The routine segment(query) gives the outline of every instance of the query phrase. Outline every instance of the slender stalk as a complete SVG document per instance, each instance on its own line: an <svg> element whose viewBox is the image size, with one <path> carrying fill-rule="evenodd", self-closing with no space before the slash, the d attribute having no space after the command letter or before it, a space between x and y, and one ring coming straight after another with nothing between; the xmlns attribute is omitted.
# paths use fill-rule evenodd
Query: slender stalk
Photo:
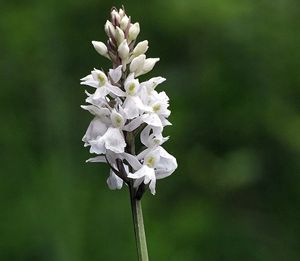
<svg viewBox="0 0 300 261"><path fill-rule="evenodd" d="M147 247L146 238L143 219L142 209L141 200L137 199L135 195L135 190L132 185L130 187L129 185L130 195L132 213L134 228L138 258L139 261L149 261Z"/></svg>
<svg viewBox="0 0 300 261"><path fill-rule="evenodd" d="M141 200L142 199L137 197L137 191L135 187L134 189L133 182L134 181L129 181L129 185L128 183L130 194L130 198L132 214L134 229L138 259L140 261L149 261L146 239L142 209ZM133 155L135 155L135 136L132 132L128 132L130 133L127 133L126 138L128 146L128 151ZM130 172L133 169L129 166Z"/></svg>

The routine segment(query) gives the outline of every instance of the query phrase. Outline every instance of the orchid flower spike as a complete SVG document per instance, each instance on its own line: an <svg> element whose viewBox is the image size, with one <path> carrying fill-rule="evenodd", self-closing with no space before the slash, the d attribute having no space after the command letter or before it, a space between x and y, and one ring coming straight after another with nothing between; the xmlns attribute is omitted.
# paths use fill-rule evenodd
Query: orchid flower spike
<svg viewBox="0 0 300 261"><path fill-rule="evenodd" d="M97 53L109 59L113 67L107 71L95 68L85 77L81 79L81 84L89 88L86 100L87 104L81 107L90 112L93 117L83 138L84 146L88 146L91 153L96 155L86 161L104 163L109 164L110 170L107 180L108 187L113 190L123 188L123 183L133 188L140 198L145 191L149 190L154 195L156 191L157 180L164 178L172 174L177 167L177 160L162 147L163 143L170 137L163 137L163 128L171 124L168 119L171 112L169 108L169 98L164 91L159 92L156 87L167 79L160 77L155 77L141 83L138 77L151 71L160 58L147 58L146 54L150 43L146 40L138 41L137 39L140 34L140 24L132 21L130 16L126 14L124 8L119 9L113 8L110 15L110 19L105 24L104 28L108 37L108 41L92 41L93 46Z"/></svg>

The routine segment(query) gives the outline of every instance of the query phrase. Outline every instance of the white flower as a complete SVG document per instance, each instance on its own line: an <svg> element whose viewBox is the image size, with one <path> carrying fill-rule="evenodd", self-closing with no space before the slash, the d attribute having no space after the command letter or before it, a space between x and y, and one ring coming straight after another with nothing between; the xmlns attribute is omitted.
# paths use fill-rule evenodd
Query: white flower
<svg viewBox="0 0 300 261"><path fill-rule="evenodd" d="M177 163L176 159L160 146L154 149L148 149L143 152L136 157L143 161L143 165L140 169L133 173L129 173L128 176L130 178L136 179L135 186L139 186L143 181L145 185L149 183L150 192L154 195L155 193L156 179L164 178L170 175L174 172L177 167Z"/></svg>
<svg viewBox="0 0 300 261"><path fill-rule="evenodd" d="M98 138L89 142L91 146L90 151L90 153L102 154L106 154L106 150L110 150L116 153L123 153L126 146L126 145L123 134L121 132L118 128L110 127L109 127L106 132L102 136L98 136Z"/></svg>
<svg viewBox="0 0 300 261"><path fill-rule="evenodd" d="M104 72L100 71L101 70L94 69L91 73L91 74L81 79L81 84L97 88L96 91L93 96L93 99L98 99L102 98L111 93L117 96L124 96L125 94L121 89L109 83L108 79Z"/></svg>
<svg viewBox="0 0 300 261"><path fill-rule="evenodd" d="M133 79L131 80L130 80L126 82L125 83L125 89L127 94L132 96L137 94L138 90L139 92L140 86L139 81L137 79Z"/></svg>
<svg viewBox="0 0 300 261"><path fill-rule="evenodd" d="M146 123L150 126L161 129L166 126L172 124L166 119L170 114L170 110L168 109L169 103L168 104L169 99L165 92L157 93L154 89L149 95L147 91L141 92L140 99L143 104L138 106L143 110L143 114L139 116L135 114L135 118L124 127L124 130L128 131L132 131L139 127L142 123Z"/></svg>

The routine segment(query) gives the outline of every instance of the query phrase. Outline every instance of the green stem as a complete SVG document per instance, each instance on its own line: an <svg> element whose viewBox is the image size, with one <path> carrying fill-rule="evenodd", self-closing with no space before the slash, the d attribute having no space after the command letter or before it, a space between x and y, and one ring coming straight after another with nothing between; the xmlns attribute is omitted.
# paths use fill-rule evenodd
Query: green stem
<svg viewBox="0 0 300 261"><path fill-rule="evenodd" d="M130 192L131 206L133 219L134 229L135 234L136 244L138 255L138 260L141 261L149 261L147 247L146 238L143 219L142 209L141 200L138 200L135 196L135 190L132 185L129 186Z"/></svg>

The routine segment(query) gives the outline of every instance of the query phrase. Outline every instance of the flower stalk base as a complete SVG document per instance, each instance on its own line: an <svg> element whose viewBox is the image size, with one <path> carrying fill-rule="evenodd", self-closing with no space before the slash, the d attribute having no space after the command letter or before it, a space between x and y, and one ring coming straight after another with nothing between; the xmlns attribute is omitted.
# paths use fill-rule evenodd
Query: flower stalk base
<svg viewBox="0 0 300 261"><path fill-rule="evenodd" d="M134 229L135 235L138 258L139 261L147 261L149 260L145 233L143 217L142 209L141 200L137 199L135 195L136 195L136 192L133 186L129 186L130 194L131 207L133 220Z"/></svg>

